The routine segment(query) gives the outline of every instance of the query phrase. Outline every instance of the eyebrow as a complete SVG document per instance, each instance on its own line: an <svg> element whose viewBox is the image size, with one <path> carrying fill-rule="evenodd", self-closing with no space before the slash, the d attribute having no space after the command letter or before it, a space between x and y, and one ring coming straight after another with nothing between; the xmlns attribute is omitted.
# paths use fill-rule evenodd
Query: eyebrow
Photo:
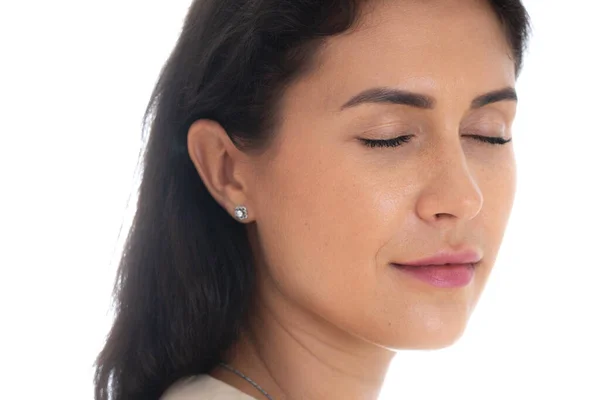
<svg viewBox="0 0 600 400"><path fill-rule="evenodd" d="M343 105L340 110L342 110L362 104L371 103L381 103L405 105L421 109L433 109L436 102L434 98L427 95L386 87L376 87L361 92L354 96ZM517 95L515 89L511 87L501 89L486 93L476 97L471 103L471 109L475 109L483 107L490 104L502 101L517 101Z"/></svg>
<svg viewBox="0 0 600 400"><path fill-rule="evenodd" d="M479 96L474 99L471 104L472 109L480 108L490 104L502 101L518 101L518 98L515 89L511 87L507 87L502 89L490 92Z"/></svg>

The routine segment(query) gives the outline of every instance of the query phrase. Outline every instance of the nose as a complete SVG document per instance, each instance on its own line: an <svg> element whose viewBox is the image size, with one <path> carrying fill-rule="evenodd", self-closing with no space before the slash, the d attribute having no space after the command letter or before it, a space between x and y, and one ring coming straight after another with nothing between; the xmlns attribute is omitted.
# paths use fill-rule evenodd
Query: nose
<svg viewBox="0 0 600 400"><path fill-rule="evenodd" d="M481 210L483 203L483 196L479 187L471 172L460 143L443 145L440 150L435 152L430 159L430 164L427 183L420 194L417 203L417 213L421 219L434 224L445 223L449 221L466 221L475 218Z"/></svg>

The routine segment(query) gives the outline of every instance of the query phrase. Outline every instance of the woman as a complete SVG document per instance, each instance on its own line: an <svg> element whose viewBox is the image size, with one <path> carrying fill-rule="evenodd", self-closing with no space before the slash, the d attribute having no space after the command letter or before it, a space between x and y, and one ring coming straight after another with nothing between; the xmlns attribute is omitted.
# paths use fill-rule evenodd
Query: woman
<svg viewBox="0 0 600 400"><path fill-rule="evenodd" d="M518 0L351 1L347 0L203 0L192 3L180 38L159 79L146 113L151 125L144 157L138 207L120 266L116 288L116 320L97 362L96 399L376 399L395 350L444 348L460 338L494 264L513 201L516 174L510 127L516 112L515 83L528 33L528 15Z"/></svg>

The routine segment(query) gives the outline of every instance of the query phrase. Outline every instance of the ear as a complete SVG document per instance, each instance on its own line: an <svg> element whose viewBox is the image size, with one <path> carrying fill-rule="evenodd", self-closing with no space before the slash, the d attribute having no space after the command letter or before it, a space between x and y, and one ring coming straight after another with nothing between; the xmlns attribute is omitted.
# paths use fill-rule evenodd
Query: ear
<svg viewBox="0 0 600 400"><path fill-rule="evenodd" d="M216 201L233 217L235 206L244 205L248 208L248 218L245 222L249 221L253 218L252 213L253 208L248 204L248 188L246 184L249 170L247 156L235 146L221 125L216 120L202 119L194 122L189 129L187 139L188 153L206 187Z"/></svg>

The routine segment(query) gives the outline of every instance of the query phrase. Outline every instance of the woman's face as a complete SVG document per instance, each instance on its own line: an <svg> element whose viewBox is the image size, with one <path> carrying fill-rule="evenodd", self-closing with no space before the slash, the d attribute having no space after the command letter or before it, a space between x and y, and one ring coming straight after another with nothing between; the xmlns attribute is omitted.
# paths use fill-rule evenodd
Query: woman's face
<svg viewBox="0 0 600 400"><path fill-rule="evenodd" d="M256 223L252 236L260 262L259 278L261 295L315 316L354 336L390 348L440 348L451 344L461 335L493 267L514 198L515 168L512 144L492 144L481 141L490 136L509 139L516 106L509 89L515 87L514 63L502 29L487 1L379 1L357 31L329 39L319 56L320 66L290 87L282 101L283 124L271 148L253 160L256 187L247 200ZM441 251L470 251L481 257L469 284L457 287L438 287L413 277L394 266L434 255ZM363 91L376 88L402 92L385 101L347 102ZM398 147L370 147L360 139L383 140L411 136Z"/></svg>

